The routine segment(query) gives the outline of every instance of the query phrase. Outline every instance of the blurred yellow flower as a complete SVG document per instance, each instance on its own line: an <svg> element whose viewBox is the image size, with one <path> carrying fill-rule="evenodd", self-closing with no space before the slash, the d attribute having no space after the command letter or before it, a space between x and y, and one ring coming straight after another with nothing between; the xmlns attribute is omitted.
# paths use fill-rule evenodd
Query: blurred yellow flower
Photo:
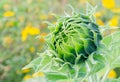
<svg viewBox="0 0 120 82"><path fill-rule="evenodd" d="M39 72L35 73L31 76L34 77L43 77L44 75L44 73L42 72Z"/></svg>
<svg viewBox="0 0 120 82"><path fill-rule="evenodd" d="M13 39L9 36L7 36L3 38L3 43L9 45L13 42Z"/></svg>
<svg viewBox="0 0 120 82"><path fill-rule="evenodd" d="M120 7L118 8L113 8L111 11L114 13L120 13Z"/></svg>
<svg viewBox="0 0 120 82"><path fill-rule="evenodd" d="M26 73L30 72L30 69L29 68L27 69L22 70L22 73Z"/></svg>
<svg viewBox="0 0 120 82"><path fill-rule="evenodd" d="M4 12L3 16L6 17L10 17L15 15L15 12L11 11L8 11Z"/></svg>
<svg viewBox="0 0 120 82"><path fill-rule="evenodd" d="M23 80L27 80L31 78L40 77L44 77L44 76L43 72L38 72L31 75L28 75L24 76Z"/></svg>
<svg viewBox="0 0 120 82"><path fill-rule="evenodd" d="M35 49L34 47L30 47L29 51L30 49L30 53L31 51L32 53L36 50Z"/></svg>
<svg viewBox="0 0 120 82"><path fill-rule="evenodd" d="M96 21L97 24L103 26L104 24L104 22L102 20L98 19Z"/></svg>
<svg viewBox="0 0 120 82"><path fill-rule="evenodd" d="M115 7L115 0L102 0L102 4L105 8L110 9L111 9Z"/></svg>
<svg viewBox="0 0 120 82"><path fill-rule="evenodd" d="M43 20L45 20L49 17L45 14L41 14L43 15L40 15L40 19Z"/></svg>
<svg viewBox="0 0 120 82"><path fill-rule="evenodd" d="M117 76L115 71L113 70L111 70L108 75L108 78L116 78L116 76Z"/></svg>
<svg viewBox="0 0 120 82"><path fill-rule="evenodd" d="M25 41L27 39L28 35L36 35L40 33L40 32L39 28L33 27L29 25L27 26L22 30L21 35L22 33L22 39L21 37L22 41Z"/></svg>
<svg viewBox="0 0 120 82"><path fill-rule="evenodd" d="M24 29L23 29L21 33L22 35L21 39L23 40L21 41L25 41L27 39L28 35L26 28Z"/></svg>
<svg viewBox="0 0 120 82"><path fill-rule="evenodd" d="M27 75L25 76L24 76L23 80L27 80L33 77L31 75Z"/></svg>
<svg viewBox="0 0 120 82"><path fill-rule="evenodd" d="M103 16L104 12L103 11L99 11L94 14L96 18L100 18L99 17Z"/></svg>
<svg viewBox="0 0 120 82"><path fill-rule="evenodd" d="M118 26L119 22L119 17L118 16L114 16L113 18L108 21L108 24L111 26Z"/></svg>
<svg viewBox="0 0 120 82"><path fill-rule="evenodd" d="M40 30L38 28L34 27L27 27L28 34L32 35L36 35L40 33Z"/></svg>

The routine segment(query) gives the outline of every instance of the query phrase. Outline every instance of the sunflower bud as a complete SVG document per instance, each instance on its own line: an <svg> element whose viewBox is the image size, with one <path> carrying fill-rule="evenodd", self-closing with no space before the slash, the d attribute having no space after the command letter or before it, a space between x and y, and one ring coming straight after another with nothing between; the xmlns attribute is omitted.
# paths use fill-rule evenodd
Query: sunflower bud
<svg viewBox="0 0 120 82"><path fill-rule="evenodd" d="M90 54L98 50L96 49L99 47L100 41L102 38L102 37L99 30L99 26L94 23L90 18L89 16L79 14L75 14L77 15L74 15L70 17L66 17L60 18L55 26L50 38L49 37L48 43L49 47L56 53L55 57L62 59L64 62L68 62L72 64L75 64L76 60L78 57L79 55L79 62L84 61L87 59Z"/></svg>

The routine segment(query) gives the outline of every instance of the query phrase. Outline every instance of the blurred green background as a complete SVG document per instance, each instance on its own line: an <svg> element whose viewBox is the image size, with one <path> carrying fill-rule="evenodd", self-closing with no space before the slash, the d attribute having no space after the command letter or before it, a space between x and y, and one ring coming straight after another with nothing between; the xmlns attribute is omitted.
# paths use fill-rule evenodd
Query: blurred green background
<svg viewBox="0 0 120 82"><path fill-rule="evenodd" d="M69 4L72 5L79 13L79 11L84 12L86 5L85 7L86 2L88 2L94 6L97 6L95 14L97 24L104 28L104 26L112 28L112 30L108 30L108 31L104 33L104 35L112 33L117 30L113 29L120 26L120 0L0 0L0 82L18 82L25 81L31 78L42 77L45 75L41 72L37 74L34 74L34 72L32 69L22 70L22 68L26 65L37 56L37 53L44 51L46 48L46 46L43 38L36 38L40 35L41 36L46 36L49 32L48 28L47 27L48 25L43 22L48 21L53 24L57 23L56 22L56 18L52 15L54 14L61 15L65 16L64 11L65 11L70 14L71 14L71 10L68 6ZM118 77L120 73L120 71L117 67L117 69L111 71L108 77L113 78ZM38 82L36 81L34 80L34 82Z"/></svg>

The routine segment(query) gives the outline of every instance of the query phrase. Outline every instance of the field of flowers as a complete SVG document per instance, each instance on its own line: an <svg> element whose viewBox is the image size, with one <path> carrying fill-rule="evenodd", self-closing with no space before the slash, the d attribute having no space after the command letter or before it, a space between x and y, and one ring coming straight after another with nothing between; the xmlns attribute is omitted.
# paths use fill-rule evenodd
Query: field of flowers
<svg viewBox="0 0 120 82"><path fill-rule="evenodd" d="M50 33L48 28L49 22L53 24L56 24L56 19L55 14L57 15L64 16L64 11L71 14L71 9L67 6L71 4L73 8L79 12L80 11L85 12L84 10L86 7L86 2L88 2L97 8L95 13L94 11L94 15L96 19L96 23L102 27L102 26L106 28L112 28L104 33L104 36L108 35L114 32L115 32L117 27L120 27L120 0L0 0L0 82L17 82L26 81L30 82L29 79L34 80L32 81L37 82L36 79L32 79L30 78L44 77L44 75L42 72L34 73L34 69L28 69L22 70L23 67L28 64L34 59L38 57L39 53L43 52L47 47L43 38L39 36L45 36ZM120 76L120 69L118 68L114 68L116 69L111 70L108 76L110 78L116 78Z"/></svg>

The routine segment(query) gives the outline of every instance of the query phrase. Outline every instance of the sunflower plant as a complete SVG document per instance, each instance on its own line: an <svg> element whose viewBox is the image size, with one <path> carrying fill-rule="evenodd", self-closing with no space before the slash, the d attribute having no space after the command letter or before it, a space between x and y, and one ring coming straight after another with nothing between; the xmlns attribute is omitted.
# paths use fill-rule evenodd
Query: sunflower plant
<svg viewBox="0 0 120 82"><path fill-rule="evenodd" d="M72 15L67 15L63 17L59 17L57 16L58 19L56 24L54 25L50 24L52 25L49 26L51 33L44 37L47 45L48 47L49 48L42 53L41 52L39 57L35 59L29 64L22 69L32 68L35 69L35 72L43 72L45 77L46 82L120 82L120 79L112 79L108 78L108 73L113 69L117 67L120 67L120 54L119 56L120 50L120 31L115 32L109 35L103 36L104 32L106 31L106 27L102 27L96 24L94 16L94 13L96 8L88 4L87 6L86 13L79 13L74 11L74 8Z"/></svg>

